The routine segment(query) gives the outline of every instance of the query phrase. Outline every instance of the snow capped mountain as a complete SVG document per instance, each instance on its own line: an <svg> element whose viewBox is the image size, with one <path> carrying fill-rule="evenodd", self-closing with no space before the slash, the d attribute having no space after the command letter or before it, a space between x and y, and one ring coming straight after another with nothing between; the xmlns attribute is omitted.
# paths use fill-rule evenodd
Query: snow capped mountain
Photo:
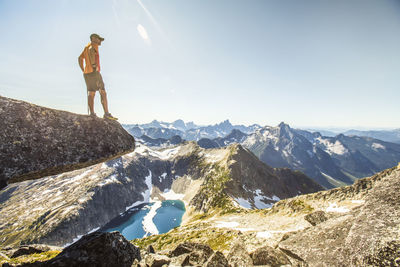
<svg viewBox="0 0 400 267"><path fill-rule="evenodd" d="M400 160L400 146L397 144L385 142L375 139L364 137L351 136L351 137L341 134L335 137L324 137L319 132L313 133L303 130L292 129L289 125L282 123L275 127L266 126L249 135L241 144L248 148L260 158L264 162L274 167L288 167L295 170L301 170L320 184L328 188L334 187L346 184L350 184L356 179L374 174L384 169L395 166Z"/></svg>
<svg viewBox="0 0 400 267"><path fill-rule="evenodd" d="M206 126L201 126L197 125L192 122L186 123L182 120L177 120L172 123L153 121L150 123L139 125L123 125L124 128L135 137L141 137L142 135L146 135L151 138L155 139L160 138L168 139L176 135L181 136L184 140L193 141L197 141L203 138L207 138L211 139L218 138L222 138L228 135L235 129L239 130L243 133L249 134L262 127L256 124L248 126L240 125L232 125L228 119L218 124Z"/></svg>
<svg viewBox="0 0 400 267"><path fill-rule="evenodd" d="M302 135L285 123L281 123L276 127L267 126L258 130L253 134L250 135L241 143L259 157L261 161L266 163L273 167L288 167L295 170L299 170L305 173L320 184L328 188L332 188L341 184L353 183L351 179L341 172L327 152L310 142L309 139L315 138L310 132L308 139Z"/></svg>
<svg viewBox="0 0 400 267"><path fill-rule="evenodd" d="M245 140L248 135L236 129L233 129L231 133L226 136L222 138L220 137L214 139L204 138L203 138L198 141L197 142L200 147L205 148L215 148L222 147L235 143L241 143Z"/></svg>
<svg viewBox="0 0 400 267"><path fill-rule="evenodd" d="M167 141L175 136L179 136L184 140L195 140L201 148L213 148L224 147L234 143L239 143L253 152L262 161L274 167L286 167L296 170L300 170L326 188L330 188L353 183L356 179L371 175L397 164L400 160L400 145L366 137L338 135L333 137L324 136L317 132L295 129L282 122L276 127L268 126L262 127L258 125L245 126L241 125L232 125L229 120L213 125L199 127L192 123L186 123L180 119L172 123L167 123L155 121L145 125L123 126L135 137L146 135L143 139L143 143L152 146L168 146L182 141Z"/></svg>
<svg viewBox="0 0 400 267"><path fill-rule="evenodd" d="M142 135L139 139L138 137L136 141L147 146L152 147L167 147L179 144L185 141L178 135L176 135L168 139L160 138L154 139L146 135Z"/></svg>

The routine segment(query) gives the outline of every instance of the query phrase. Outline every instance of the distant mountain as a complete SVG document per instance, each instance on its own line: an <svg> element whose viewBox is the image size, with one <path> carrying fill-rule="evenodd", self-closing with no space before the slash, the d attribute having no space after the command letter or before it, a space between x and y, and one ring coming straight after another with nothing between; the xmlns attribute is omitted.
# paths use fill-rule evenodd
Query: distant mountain
<svg viewBox="0 0 400 267"><path fill-rule="evenodd" d="M344 135L351 136L353 135L360 136L370 137L388 142L396 143L400 143L400 129L394 129L396 130L391 130L371 131L367 131L351 130L344 132Z"/></svg>
<svg viewBox="0 0 400 267"><path fill-rule="evenodd" d="M311 129L305 129L306 131L313 132L318 132L323 136L333 137L339 134L339 133L327 130L319 129L313 129L309 128Z"/></svg>
<svg viewBox="0 0 400 267"><path fill-rule="evenodd" d="M400 145L366 137L348 136L341 134L335 137L324 137L319 132L313 133L303 130L292 129L289 125L282 123L277 127L273 127L267 126L248 136L242 143L246 147L254 153L264 162L274 167L288 167L295 170L301 170L316 181L327 188L335 187L347 184L351 184L355 179L360 178L374 174L387 168L395 166L400 160Z"/></svg>
<svg viewBox="0 0 400 267"><path fill-rule="evenodd" d="M135 137L139 138L144 135L154 139L160 139L158 138L167 139L172 138L172 137L177 135L182 137L185 133L181 131L176 129L165 128L153 127L145 128L141 126L133 125L135 126L130 126L124 125L123 127L132 135Z"/></svg>
<svg viewBox="0 0 400 267"><path fill-rule="evenodd" d="M139 142L147 146L154 147L167 147L172 145L176 145L181 143L185 141L178 135L176 135L168 139L160 138L154 139L145 135L142 135L141 137L137 139L137 142Z"/></svg>
<svg viewBox="0 0 400 267"><path fill-rule="evenodd" d="M214 139L204 138L203 138L198 141L197 142L200 147L205 148L215 148L222 147L235 143L242 143L248 135L236 129L233 129L231 133L226 136L222 138L220 137Z"/></svg>
<svg viewBox="0 0 400 267"><path fill-rule="evenodd" d="M223 138L229 134L235 129L243 133L249 134L260 128L260 125L254 124L249 126L239 125L232 125L228 119L218 124L205 126L198 126L192 122L186 123L181 120L174 121L173 123L159 122L155 120L150 123L139 125L134 125L126 124L122 126L135 137L139 137L145 135L154 139L161 138L168 139L176 135L181 136L184 140L193 141L198 141L203 138L213 139L216 138Z"/></svg>
<svg viewBox="0 0 400 267"><path fill-rule="evenodd" d="M316 145L317 145L329 153L339 167L346 173L358 178L372 175L384 169L394 167L400 160L400 144L391 143L368 137L348 136L341 134L335 137L321 137L316 139Z"/></svg>
<svg viewBox="0 0 400 267"><path fill-rule="evenodd" d="M313 137L312 133L305 131L298 131L283 123L282 123L275 127L266 126L249 135L241 144L252 151L256 155L264 162L273 167L287 167L295 170L299 170L303 172L320 184L327 188L330 188L354 182L345 174L341 170L335 163L332 157L322 149L309 141ZM307 133L307 137L303 136Z"/></svg>

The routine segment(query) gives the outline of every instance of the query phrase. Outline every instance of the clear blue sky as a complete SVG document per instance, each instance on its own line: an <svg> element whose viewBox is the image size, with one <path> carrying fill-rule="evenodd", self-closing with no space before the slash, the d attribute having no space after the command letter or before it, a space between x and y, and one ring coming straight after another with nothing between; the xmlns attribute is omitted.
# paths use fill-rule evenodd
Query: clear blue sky
<svg viewBox="0 0 400 267"><path fill-rule="evenodd" d="M77 62L78 57L93 31L106 38L100 49L102 72L109 98L110 112L125 123L143 123L156 119L166 121L181 119L202 124L212 124L229 118L232 123L271 125L284 121L294 126L400 127L400 1L396 0L223 0L117 0L111 1L45 0L0 0L0 95L28 101L36 104L83 114L87 112L85 83ZM99 116L103 113L96 95L96 111Z"/></svg>

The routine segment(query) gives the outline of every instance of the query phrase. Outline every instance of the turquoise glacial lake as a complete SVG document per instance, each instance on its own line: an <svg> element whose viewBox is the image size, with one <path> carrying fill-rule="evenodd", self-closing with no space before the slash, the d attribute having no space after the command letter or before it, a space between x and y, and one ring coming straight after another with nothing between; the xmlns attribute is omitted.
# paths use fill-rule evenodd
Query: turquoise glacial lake
<svg viewBox="0 0 400 267"><path fill-rule="evenodd" d="M184 203L180 200L164 200L166 201L142 204L132 208L103 227L101 231L111 232L114 231L119 231L126 239L131 240L137 238L142 238L151 235L165 233L174 228L180 226L185 209Z"/></svg>

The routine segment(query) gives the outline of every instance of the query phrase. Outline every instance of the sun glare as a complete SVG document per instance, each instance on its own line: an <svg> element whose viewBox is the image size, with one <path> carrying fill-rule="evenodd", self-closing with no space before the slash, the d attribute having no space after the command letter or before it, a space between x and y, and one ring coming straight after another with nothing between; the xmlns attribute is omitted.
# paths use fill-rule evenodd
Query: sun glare
<svg viewBox="0 0 400 267"><path fill-rule="evenodd" d="M137 29L139 34L145 41L149 41L149 37L145 28L140 24L138 24Z"/></svg>

